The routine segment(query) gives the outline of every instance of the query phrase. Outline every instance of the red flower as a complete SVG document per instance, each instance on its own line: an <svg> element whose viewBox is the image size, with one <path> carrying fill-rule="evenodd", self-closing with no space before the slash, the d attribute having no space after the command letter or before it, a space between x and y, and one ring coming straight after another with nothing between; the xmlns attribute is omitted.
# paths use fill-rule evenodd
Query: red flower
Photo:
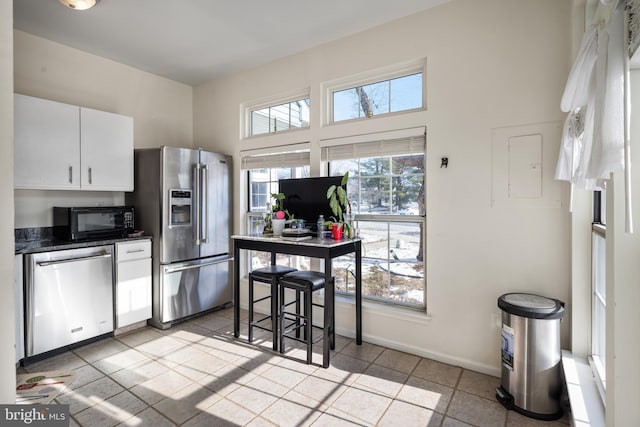
<svg viewBox="0 0 640 427"><path fill-rule="evenodd" d="M285 217L285 212L280 210L281 211L276 211L275 214L276 219L284 219Z"/></svg>

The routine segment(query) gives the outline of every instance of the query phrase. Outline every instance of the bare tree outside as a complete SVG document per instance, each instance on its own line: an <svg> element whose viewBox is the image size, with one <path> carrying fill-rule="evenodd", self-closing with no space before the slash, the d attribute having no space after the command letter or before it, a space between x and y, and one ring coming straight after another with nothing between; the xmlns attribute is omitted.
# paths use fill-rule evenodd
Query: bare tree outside
<svg viewBox="0 0 640 427"><path fill-rule="evenodd" d="M395 179L394 192L396 195L397 211L400 212L403 207L408 201L413 201L418 203L418 215L425 215L424 191L425 183L424 176L419 180L417 193L409 190L415 189L415 181L406 182L401 174ZM424 173L425 167L424 160L424 156L411 156L394 159L398 164L400 170L413 168ZM361 108L366 118L372 115L371 103L371 98L367 93L364 86L360 86L355 88ZM420 242L418 252L416 259L420 261L424 261L423 247L424 237L424 227L421 223L420 228ZM376 176L380 166L378 161L373 160L373 166L376 170L372 173ZM378 186L376 193L379 194L383 189ZM380 206L380 198L378 198L378 206Z"/></svg>

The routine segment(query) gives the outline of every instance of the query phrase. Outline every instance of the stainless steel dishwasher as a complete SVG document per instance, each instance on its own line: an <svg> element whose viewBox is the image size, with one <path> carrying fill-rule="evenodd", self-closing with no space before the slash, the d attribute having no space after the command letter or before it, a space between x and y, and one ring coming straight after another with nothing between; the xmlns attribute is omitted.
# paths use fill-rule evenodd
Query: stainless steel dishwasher
<svg viewBox="0 0 640 427"><path fill-rule="evenodd" d="M113 331L113 245L106 245L84 248L29 254L25 257L26 280L26 356L30 357L88 339L96 337Z"/></svg>

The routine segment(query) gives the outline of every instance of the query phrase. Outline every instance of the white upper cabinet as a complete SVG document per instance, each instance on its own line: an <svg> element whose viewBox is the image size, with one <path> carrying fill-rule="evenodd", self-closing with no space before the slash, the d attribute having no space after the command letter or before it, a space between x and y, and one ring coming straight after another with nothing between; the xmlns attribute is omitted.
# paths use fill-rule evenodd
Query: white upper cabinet
<svg viewBox="0 0 640 427"><path fill-rule="evenodd" d="M80 108L80 118L81 168L81 188L88 190L126 191L133 191L133 118L121 115L85 108Z"/></svg>
<svg viewBox="0 0 640 427"><path fill-rule="evenodd" d="M133 119L129 117L27 96L14 94L14 188L19 189L45 189L107 191L133 191Z"/></svg>
<svg viewBox="0 0 640 427"><path fill-rule="evenodd" d="M14 187L21 189L80 189L80 152L79 148L80 130L79 108L75 106L16 94L14 98Z"/></svg>

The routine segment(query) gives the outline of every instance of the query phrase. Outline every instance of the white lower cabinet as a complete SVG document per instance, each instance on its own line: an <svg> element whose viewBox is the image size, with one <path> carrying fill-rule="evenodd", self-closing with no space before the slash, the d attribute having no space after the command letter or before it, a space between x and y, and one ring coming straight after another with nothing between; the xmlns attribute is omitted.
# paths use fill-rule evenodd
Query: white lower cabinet
<svg viewBox="0 0 640 427"><path fill-rule="evenodd" d="M131 242L122 242L116 243L116 305L115 309L116 317L116 329L121 328L151 318L152 314L152 289L151 242L148 238Z"/></svg>
<svg viewBox="0 0 640 427"><path fill-rule="evenodd" d="M23 275L23 255L15 255L14 260L14 285L15 319L15 347L16 353L15 362L17 363L24 358L25 354L24 347L24 311L23 306L24 298Z"/></svg>

